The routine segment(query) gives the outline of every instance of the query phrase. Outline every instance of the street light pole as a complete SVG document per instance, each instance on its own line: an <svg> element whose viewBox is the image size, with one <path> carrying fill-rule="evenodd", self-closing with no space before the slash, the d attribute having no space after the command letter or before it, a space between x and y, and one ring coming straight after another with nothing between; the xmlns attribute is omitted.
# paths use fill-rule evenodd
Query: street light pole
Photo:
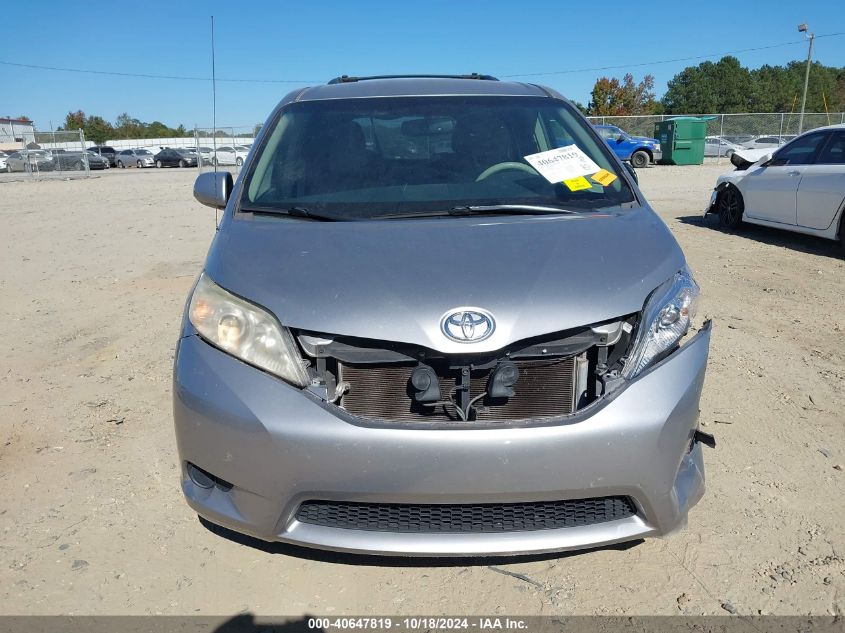
<svg viewBox="0 0 845 633"><path fill-rule="evenodd" d="M807 36L808 28L806 23L803 24L799 25L798 30L805 34L805 38L809 39L809 45L807 63L805 74L804 84L801 108L800 112L798 130L799 135L803 132L803 123L808 85L809 74L811 65L812 54L814 38L814 34L811 33Z"/></svg>

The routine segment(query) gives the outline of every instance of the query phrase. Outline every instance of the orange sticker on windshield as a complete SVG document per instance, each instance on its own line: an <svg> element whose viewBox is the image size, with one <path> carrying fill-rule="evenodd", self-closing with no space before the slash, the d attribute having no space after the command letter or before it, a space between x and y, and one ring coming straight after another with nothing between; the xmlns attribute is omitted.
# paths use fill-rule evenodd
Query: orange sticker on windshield
<svg viewBox="0 0 845 633"><path fill-rule="evenodd" d="M617 179L617 176L602 168L600 171L596 173L591 176L592 180L604 186L608 186Z"/></svg>
<svg viewBox="0 0 845 633"><path fill-rule="evenodd" d="M575 191L592 188L592 185L588 180L582 176L579 176L574 178L568 179L563 181L570 191Z"/></svg>

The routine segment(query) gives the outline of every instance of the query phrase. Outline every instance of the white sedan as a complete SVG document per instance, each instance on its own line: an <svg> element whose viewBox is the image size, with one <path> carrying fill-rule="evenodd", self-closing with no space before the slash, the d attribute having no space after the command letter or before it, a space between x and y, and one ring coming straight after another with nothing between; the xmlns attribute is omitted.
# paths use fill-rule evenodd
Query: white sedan
<svg viewBox="0 0 845 633"><path fill-rule="evenodd" d="M740 169L719 176L709 204L705 212L718 214L720 225L727 229L735 229L743 222L779 228L840 241L845 249L845 227L843 223L843 208L845 204L845 124L811 130L774 151L766 153L746 169Z"/></svg>
<svg viewBox="0 0 845 633"><path fill-rule="evenodd" d="M211 160L219 165L235 165L239 167L244 163L249 151L247 148L238 146L225 146L216 148L216 157Z"/></svg>

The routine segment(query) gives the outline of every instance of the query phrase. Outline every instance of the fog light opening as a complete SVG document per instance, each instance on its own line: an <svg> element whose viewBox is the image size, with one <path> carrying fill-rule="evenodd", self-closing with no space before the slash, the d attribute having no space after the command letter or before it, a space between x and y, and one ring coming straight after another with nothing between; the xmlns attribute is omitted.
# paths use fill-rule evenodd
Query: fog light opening
<svg viewBox="0 0 845 633"><path fill-rule="evenodd" d="M234 485L213 475L190 462L187 462L187 472L192 482L197 486L204 489L209 489L216 487L224 491L229 491Z"/></svg>

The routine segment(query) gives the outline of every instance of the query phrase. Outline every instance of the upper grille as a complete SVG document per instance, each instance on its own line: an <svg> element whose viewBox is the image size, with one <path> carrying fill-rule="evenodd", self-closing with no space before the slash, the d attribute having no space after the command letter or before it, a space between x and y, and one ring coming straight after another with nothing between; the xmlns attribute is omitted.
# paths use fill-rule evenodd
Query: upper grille
<svg viewBox="0 0 845 633"><path fill-rule="evenodd" d="M509 532L578 527L627 518L636 514L636 509L631 499L625 495L594 498L530 503L494 504L391 504L315 501L306 501L297 509L296 518L300 522L335 528L390 532L436 533L453 532Z"/></svg>
<svg viewBox="0 0 845 633"><path fill-rule="evenodd" d="M357 416L392 421L452 421L460 419L453 405L424 406L414 401L409 386L409 378L415 366L398 364L378 365L352 365L339 363L339 379L348 383L350 387L340 401L342 408ZM575 371L575 358L515 360L519 373L514 396L508 399L492 400L486 397L478 403L476 420L494 422L544 418L570 414L574 411ZM447 400L450 392L457 384L458 371L437 370L440 381L442 399ZM472 371L470 394L473 398L485 392L490 370Z"/></svg>

